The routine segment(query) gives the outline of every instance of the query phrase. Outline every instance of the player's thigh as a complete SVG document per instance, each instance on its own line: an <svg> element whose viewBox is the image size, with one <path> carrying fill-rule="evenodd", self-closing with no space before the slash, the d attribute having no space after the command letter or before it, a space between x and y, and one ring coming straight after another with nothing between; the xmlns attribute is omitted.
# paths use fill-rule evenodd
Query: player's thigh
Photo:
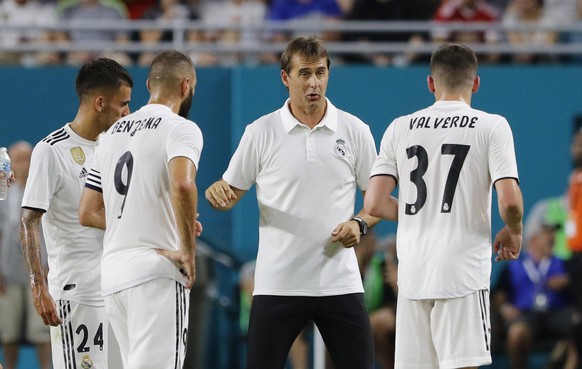
<svg viewBox="0 0 582 369"><path fill-rule="evenodd" d="M247 369L278 369L284 366L290 349L296 338L311 319L314 309L314 298L308 297L286 296L257 295L253 297L250 314L247 351Z"/></svg>
<svg viewBox="0 0 582 369"><path fill-rule="evenodd" d="M104 307L98 307L79 304L75 302L63 300L56 301L58 311L63 323L59 326L50 328L53 363L54 368L63 368L74 367L78 368L107 369L108 333L106 312Z"/></svg>
<svg viewBox="0 0 582 369"><path fill-rule="evenodd" d="M131 288L127 289L127 331L128 343L127 362L128 368L152 369L167 368L182 368L186 352L186 342L188 331L189 290L174 280L163 278L158 278Z"/></svg>
<svg viewBox="0 0 582 369"><path fill-rule="evenodd" d="M395 357L395 369L439 369L438 360L433 343L431 329L431 314L434 304L434 300L411 300L399 294L397 303L396 316Z"/></svg>
<svg viewBox="0 0 582 369"><path fill-rule="evenodd" d="M356 293L336 296L317 297L318 306L314 321L319 329L331 356L335 367L339 369L372 369L374 365L374 352L372 332L369 317L364 303L363 294Z"/></svg>
<svg viewBox="0 0 582 369"><path fill-rule="evenodd" d="M455 368L476 367L491 364L491 344L489 306L489 292L485 289L460 298L444 299L436 300L431 316L431 328L434 346L438 354L440 369Z"/></svg>
<svg viewBox="0 0 582 369"><path fill-rule="evenodd" d="M26 339L30 342L35 344L46 343L50 341L50 331L49 326L45 325L42 319L38 314L35 308L34 303L32 296L28 290L28 287L26 287L24 293L24 308L26 312Z"/></svg>
<svg viewBox="0 0 582 369"><path fill-rule="evenodd" d="M22 333L23 314L24 308L24 294L21 287L8 285L4 294L0 295L0 337L2 342L7 343L14 343L20 341Z"/></svg>

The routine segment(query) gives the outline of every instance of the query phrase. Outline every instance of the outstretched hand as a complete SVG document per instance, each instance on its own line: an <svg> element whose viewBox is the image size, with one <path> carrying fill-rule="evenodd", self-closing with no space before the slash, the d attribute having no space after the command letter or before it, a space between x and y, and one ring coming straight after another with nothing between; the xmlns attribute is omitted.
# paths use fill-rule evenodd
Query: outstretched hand
<svg viewBox="0 0 582 369"><path fill-rule="evenodd" d="M496 234L493 246L494 247L494 251L497 255L495 261L507 260L516 260L519 256L521 250L522 242L522 231L518 232L512 231L509 227L505 226Z"/></svg>

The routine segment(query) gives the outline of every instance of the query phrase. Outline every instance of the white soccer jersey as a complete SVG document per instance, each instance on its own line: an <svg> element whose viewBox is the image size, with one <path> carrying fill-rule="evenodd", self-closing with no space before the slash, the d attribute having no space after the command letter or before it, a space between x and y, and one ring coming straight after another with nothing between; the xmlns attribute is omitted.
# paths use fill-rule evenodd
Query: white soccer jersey
<svg viewBox="0 0 582 369"><path fill-rule="evenodd" d="M473 109L465 103L439 101L426 109L395 119L383 135L379 156L372 171L372 175L392 175L398 180L399 217L397 235L397 248L399 263L398 277L399 292L410 299L449 298L465 296L475 291L489 288L492 249L491 238L491 205L492 183L503 178L518 178L512 132L505 118Z"/></svg>
<svg viewBox="0 0 582 369"><path fill-rule="evenodd" d="M95 142L80 137L67 125L53 132L37 144L33 150L28 178L21 207L46 210L42 218L42 225L48 257L49 270L48 279L50 295L56 300L67 300L87 305L104 306L100 290L100 260L102 253L103 232L92 228L84 227L79 224L78 211L82 190L94 157Z"/></svg>
<svg viewBox="0 0 582 369"><path fill-rule="evenodd" d="M369 182L369 174L376 156L375 144L368 126L355 117L334 107L328 99L325 117L313 130L299 122L289 111L287 100L282 108L259 119L247 127L236 151L223 178L231 185L245 191L256 183L257 199L260 211L259 247L256 265L254 295L324 296L363 292L359 269L353 248L345 248L339 243L330 243L331 232L337 225L350 219L354 213L357 186L365 190Z"/></svg>
<svg viewBox="0 0 582 369"><path fill-rule="evenodd" d="M116 122L101 138L96 154L95 162L85 186L103 192L106 212L106 227L102 265L102 288L105 296L156 278L170 278L185 284L186 280L173 262L157 253L156 249L178 250L180 246L176 223L171 204L168 164L171 159L179 156L189 158L197 168L203 144L202 133L196 124L177 115L164 105L150 104Z"/></svg>

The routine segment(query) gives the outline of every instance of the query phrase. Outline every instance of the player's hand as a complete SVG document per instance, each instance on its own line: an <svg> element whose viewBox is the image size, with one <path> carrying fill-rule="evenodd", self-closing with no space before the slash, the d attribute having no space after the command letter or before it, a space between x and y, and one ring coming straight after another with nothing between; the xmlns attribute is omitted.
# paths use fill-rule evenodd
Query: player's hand
<svg viewBox="0 0 582 369"><path fill-rule="evenodd" d="M227 182L221 179L210 186L205 192L205 196L208 201L212 207L217 209L229 207L230 202L237 199L236 195Z"/></svg>
<svg viewBox="0 0 582 369"><path fill-rule="evenodd" d="M57 310L56 305L53 299L49 293L45 285L40 286L32 286L32 294L35 308L37 312L43 320L45 325L56 326L62 324L62 320L59 315Z"/></svg>
<svg viewBox="0 0 582 369"><path fill-rule="evenodd" d="M521 250L522 242L522 232L516 232L512 231L509 227L505 226L496 234L493 246L494 247L494 251L497 255L495 261L507 260L516 260L519 256Z"/></svg>
<svg viewBox="0 0 582 369"><path fill-rule="evenodd" d="M346 248L353 247L359 244L360 240L360 233L359 224L355 221L351 220L340 224L332 231L331 236L331 243L339 242Z"/></svg>
<svg viewBox="0 0 582 369"><path fill-rule="evenodd" d="M15 176L13 171L11 171L11 175L10 176L7 180L7 186L10 187L12 182L15 182Z"/></svg>
<svg viewBox="0 0 582 369"><path fill-rule="evenodd" d="M161 255L166 257L176 263L181 272L187 279L186 287L189 289L193 286L196 277L195 258L193 254L179 250L174 250L156 249L157 253Z"/></svg>

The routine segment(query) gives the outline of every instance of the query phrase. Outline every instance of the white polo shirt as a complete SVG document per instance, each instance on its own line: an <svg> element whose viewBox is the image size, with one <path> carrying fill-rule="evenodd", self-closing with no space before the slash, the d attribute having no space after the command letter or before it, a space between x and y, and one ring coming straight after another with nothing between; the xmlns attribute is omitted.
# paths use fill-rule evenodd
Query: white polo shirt
<svg viewBox="0 0 582 369"><path fill-rule="evenodd" d="M259 247L256 266L254 295L325 296L364 292L357 262L353 248L346 249L339 243L330 243L332 230L339 224L349 220L354 215L357 186L363 191L367 188L371 169L376 156L375 143L368 126L355 116L338 109L327 99L327 111L321 122L312 129L301 123L290 113L288 99L282 108L257 120L247 127L223 177L231 185L242 190L247 190L255 183L260 214L259 237Z"/></svg>
<svg viewBox="0 0 582 369"><path fill-rule="evenodd" d="M440 101L426 109L398 118L388 127L381 142L380 153L372 171L372 175L390 175L398 179L398 192L399 214L397 240L399 293L410 299L428 299L461 297L478 290L489 289L492 251L491 236L491 209L492 183L503 178L518 178L512 133L506 118L473 109L464 102Z"/></svg>

